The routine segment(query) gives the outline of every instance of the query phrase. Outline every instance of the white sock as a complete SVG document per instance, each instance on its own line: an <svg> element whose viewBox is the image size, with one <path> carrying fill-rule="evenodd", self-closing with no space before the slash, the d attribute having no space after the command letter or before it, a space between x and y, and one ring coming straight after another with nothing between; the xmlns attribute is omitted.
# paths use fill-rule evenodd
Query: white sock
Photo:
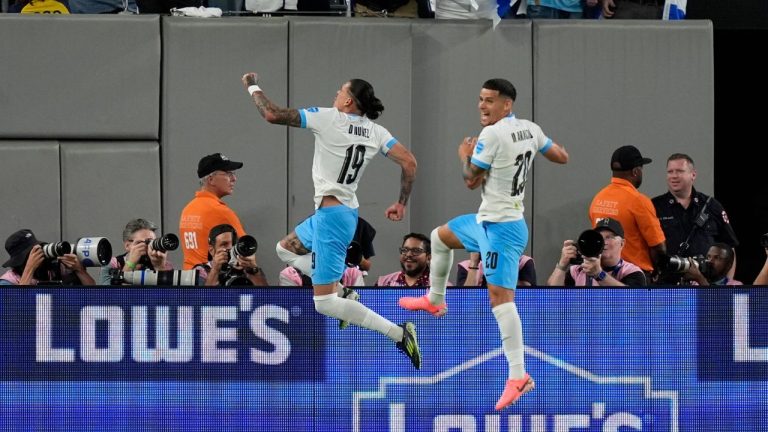
<svg viewBox="0 0 768 432"><path fill-rule="evenodd" d="M279 258L286 264L294 267L306 275L312 277L311 254L299 255L286 249L278 242L276 246L276 252Z"/></svg>
<svg viewBox="0 0 768 432"><path fill-rule="evenodd" d="M438 234L438 228L435 228L430 234L431 243L430 280L430 288L428 297L431 304L436 305L445 303L447 278L450 272L453 260L453 250L443 243Z"/></svg>
<svg viewBox="0 0 768 432"><path fill-rule="evenodd" d="M508 379L521 379L525 376L523 338L521 321L516 306L515 302L507 302L491 309L495 317L500 330L503 350L509 366Z"/></svg>
<svg viewBox="0 0 768 432"><path fill-rule="evenodd" d="M328 294L313 297L316 311L324 315L334 318L344 320L363 328L374 330L385 335L396 342L400 342L403 337L403 329L399 326L395 324L371 310L364 305L358 302L338 297L337 294Z"/></svg>

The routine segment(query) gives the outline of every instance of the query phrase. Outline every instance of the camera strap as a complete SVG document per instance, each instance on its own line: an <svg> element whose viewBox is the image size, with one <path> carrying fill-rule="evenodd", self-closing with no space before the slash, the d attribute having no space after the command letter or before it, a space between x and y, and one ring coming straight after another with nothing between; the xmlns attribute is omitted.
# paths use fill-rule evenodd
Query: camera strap
<svg viewBox="0 0 768 432"><path fill-rule="evenodd" d="M681 255L685 255L690 247L690 241L693 235L697 228L703 228L707 221L709 216L706 212L708 205L712 199L712 196L709 196L704 205L697 216L689 233L684 242L680 244L680 247L678 253Z"/></svg>

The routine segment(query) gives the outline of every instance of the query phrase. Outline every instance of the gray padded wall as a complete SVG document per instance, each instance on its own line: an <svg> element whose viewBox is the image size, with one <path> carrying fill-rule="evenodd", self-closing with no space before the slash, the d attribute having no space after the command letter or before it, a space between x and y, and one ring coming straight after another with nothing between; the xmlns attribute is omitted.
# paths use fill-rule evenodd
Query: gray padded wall
<svg viewBox="0 0 768 432"><path fill-rule="evenodd" d="M122 16L23 16L15 15L0 15L0 40L13 41L0 47L0 115L0 138L107 138L158 139L160 51L159 16L139 16L126 18Z"/></svg>
<svg viewBox="0 0 768 432"><path fill-rule="evenodd" d="M513 109L519 117L530 119L532 110L531 51L531 24L527 21L503 22L493 31L490 22L437 21L414 26L413 86L413 130L414 152L419 162L416 190L412 206L413 229L428 234L436 227L461 214L476 213L481 200L480 190L469 190L463 183L457 149L464 137L478 135L482 128L479 121L478 98L483 82L494 77L506 78L514 84L519 93ZM531 186L529 185L525 201L527 220L531 214ZM455 262L469 258L464 252L456 252Z"/></svg>
<svg viewBox="0 0 768 432"><path fill-rule="evenodd" d="M349 20L297 19L291 21L290 72L290 103L291 107L331 106L337 91L344 82L352 78L362 78L372 83L376 94L383 102L385 111L376 122L387 128L405 147L411 148L411 73L412 51L410 28L412 20ZM404 234L410 232L411 208L407 208L405 221L395 223L385 218L384 210L398 200L400 187L400 169L398 165L379 155L367 167L357 192L360 205L359 214L378 230L375 240L376 253L367 283L373 286L377 276L400 269L397 250ZM289 198L290 229L314 211L311 172L314 137L308 130L290 129ZM265 76L266 93L275 88Z"/></svg>
<svg viewBox="0 0 768 432"><path fill-rule="evenodd" d="M274 253L274 244L286 233L287 225L286 195L287 137L285 128L268 124L261 118L241 82L241 75L252 70L263 76L263 87L276 104L286 104L288 65L288 26L286 20L253 18L245 19L210 20L179 17L163 19L164 64L163 69L163 120L162 127L163 219L165 226L177 233L181 211L199 188L196 170L199 159L209 153L222 152L234 160L245 162L239 172L234 194L223 199L238 215L247 232L257 238L260 246L257 256L271 283L277 284L277 274L283 267ZM174 262L181 262L181 252L173 254Z"/></svg>
<svg viewBox="0 0 768 432"><path fill-rule="evenodd" d="M72 242L81 237L108 237L112 246L114 256L125 252L122 242L122 231L128 221L139 217L155 222L160 228L158 234L169 227L161 226L160 177L159 146L157 142L131 142L127 145L122 142L69 142L61 146L62 184L62 233L64 240Z"/></svg>
<svg viewBox="0 0 768 432"><path fill-rule="evenodd" d="M41 242L61 241L60 189L60 179L59 144L55 141L9 141L0 141L0 181L3 185L2 199L6 203L0 207L0 237L4 245L5 239L13 232L19 229L30 228ZM3 246L0 250L0 264L4 263L9 257Z"/></svg>
<svg viewBox="0 0 768 432"><path fill-rule="evenodd" d="M640 191L651 197L666 192L666 157L675 152L689 153L696 162L698 174L696 188L713 194L714 142L714 82L711 22L642 22L624 21L615 24L581 21L564 24L541 21L534 26L535 119L554 140L563 144L570 153L571 162L564 167L539 168L535 173L534 231L536 240L534 250L540 280L544 281L558 259L563 240L574 237L589 226L588 208L594 194L609 183L611 175L609 165L612 152L621 145L633 144L654 161L644 169L644 181Z"/></svg>

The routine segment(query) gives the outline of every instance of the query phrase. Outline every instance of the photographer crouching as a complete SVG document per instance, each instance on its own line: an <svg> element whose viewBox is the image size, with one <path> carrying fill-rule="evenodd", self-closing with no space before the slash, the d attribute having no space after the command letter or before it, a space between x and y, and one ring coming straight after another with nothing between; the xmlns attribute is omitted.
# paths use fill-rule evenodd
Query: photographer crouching
<svg viewBox="0 0 768 432"><path fill-rule="evenodd" d="M661 267L666 271L672 271L681 272L683 280L691 285L708 286L731 286L744 285L739 280L732 279L727 276L731 268L734 264L735 257L733 248L729 245L724 243L714 243L708 250L706 257L683 257L671 256L667 258L665 264Z"/></svg>
<svg viewBox="0 0 768 432"><path fill-rule="evenodd" d="M2 266L10 269L0 277L0 285L30 285L47 284L70 285L95 285L94 279L89 275L76 255L72 253L69 243L61 242L48 244L38 241L32 231L28 229L23 229L14 233L6 239L5 248L10 257Z"/></svg>
<svg viewBox="0 0 768 432"><path fill-rule="evenodd" d="M172 234L168 234L160 239L156 237L157 226L150 221L140 218L129 220L123 231L122 236L126 253L112 258L108 265L102 266L100 276L100 285L112 285L116 272L129 272L137 270L173 270L173 265L167 260L167 250L175 250L178 246L178 237Z"/></svg>
<svg viewBox="0 0 768 432"><path fill-rule="evenodd" d="M621 258L621 254L625 243L623 228L617 220L610 218L603 218L598 220L593 230L587 230L580 235L578 241L565 240L559 261L547 281L548 286L643 286L647 285L645 274L640 267Z"/></svg>
<svg viewBox="0 0 768 432"><path fill-rule="evenodd" d="M195 265L194 269L199 270L200 277L204 279L204 286L269 286L265 274L257 264L255 252L257 247L256 240L250 236L245 236L238 238L236 229L228 224L220 224L212 228L208 237L208 254L210 259L208 263Z"/></svg>

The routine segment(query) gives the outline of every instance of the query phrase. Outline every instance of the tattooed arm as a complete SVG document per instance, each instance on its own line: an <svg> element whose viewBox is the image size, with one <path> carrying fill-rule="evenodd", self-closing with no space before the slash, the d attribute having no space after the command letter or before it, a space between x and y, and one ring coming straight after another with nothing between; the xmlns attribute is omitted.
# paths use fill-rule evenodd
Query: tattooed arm
<svg viewBox="0 0 768 432"><path fill-rule="evenodd" d="M471 156L477 143L477 138L466 137L460 145L458 151L459 157L462 163L462 175L467 187L474 190L475 189L482 184L485 178L486 170L471 163Z"/></svg>
<svg viewBox="0 0 768 432"><path fill-rule="evenodd" d="M282 108L273 103L258 86L258 75L252 72L245 74L242 78L242 82L251 95L254 102L263 118L270 123L299 127L301 126L301 120L298 110L291 108ZM252 90L251 86L255 86Z"/></svg>
<svg viewBox="0 0 768 432"><path fill-rule="evenodd" d="M397 221L402 220L404 215L406 206L412 190L412 186L415 178L417 163L413 154L400 143L396 143L387 154L388 157L401 166L401 184L400 193L398 201L387 209L385 213L390 220Z"/></svg>

